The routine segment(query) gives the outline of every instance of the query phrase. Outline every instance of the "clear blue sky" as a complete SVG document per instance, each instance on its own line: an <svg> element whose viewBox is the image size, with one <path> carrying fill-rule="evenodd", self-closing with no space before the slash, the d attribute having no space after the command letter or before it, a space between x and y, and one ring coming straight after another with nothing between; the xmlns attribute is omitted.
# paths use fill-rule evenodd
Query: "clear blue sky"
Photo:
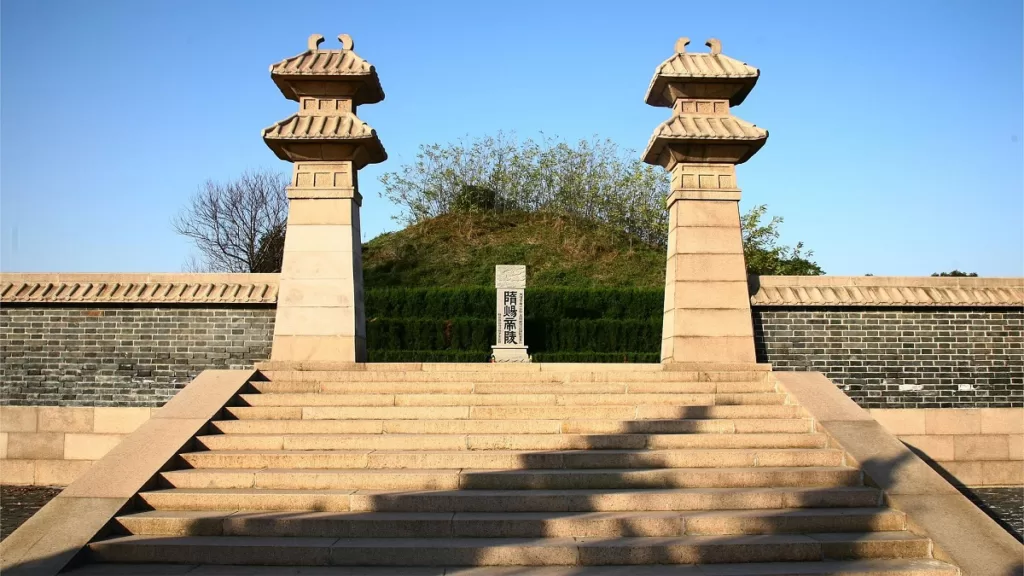
<svg viewBox="0 0 1024 576"><path fill-rule="evenodd" d="M376 129L391 158L362 172L364 241L399 226L389 218L397 209L379 196L378 176L413 159L419 144L513 130L520 136L553 135L572 140L597 134L639 152L670 110L645 106L643 97L654 68L671 54L676 37L687 35L699 51L706 37L719 37L724 53L762 69L761 81L734 114L771 131L767 146L738 172L744 208L767 202L770 213L784 216L783 240L804 240L829 275L921 275L957 268L989 276L1024 276L1024 132L1021 0L937 1L676 2L671 3L535 1L493 2L313 2L245 2L238 0L54 1L4 0L0 14L0 161L0 269L7 271L179 271L192 247L172 232L170 220L204 179L230 179L251 166L291 170L262 143L260 130L295 112L296 104L283 98L269 77L268 65L304 50L309 33L322 33L334 48L338 32L352 34L358 53L377 67L387 99L358 109L359 116Z"/></svg>

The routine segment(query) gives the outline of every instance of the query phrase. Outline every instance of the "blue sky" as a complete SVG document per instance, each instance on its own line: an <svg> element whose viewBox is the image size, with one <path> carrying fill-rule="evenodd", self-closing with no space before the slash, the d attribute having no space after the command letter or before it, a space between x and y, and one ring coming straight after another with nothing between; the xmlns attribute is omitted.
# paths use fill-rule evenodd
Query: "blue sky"
<svg viewBox="0 0 1024 576"><path fill-rule="evenodd" d="M768 144L738 171L744 210L760 202L785 219L783 241L803 240L829 275L921 275L957 268L989 276L1024 276L1024 133L1021 1L676 2L666 3L538 1L492 2L369 1L292 3L230 0L58 1L5 0L0 9L0 264L3 271L179 271L192 247L172 231L170 220L203 181L231 179L247 168L291 169L262 144L260 130L295 112L296 104L283 98L269 78L268 65L304 50L309 33L322 33L334 48L338 32L352 34L357 52L377 67L387 99L358 109L359 116L376 129L391 158L362 172L364 241L399 226L390 217L397 209L379 196L378 176L414 159L418 145L513 130L522 138L545 133L571 140L598 135L640 152L668 109L645 106L643 97L654 68L671 54L677 36L691 36L691 49L702 50L705 37L719 37L724 53L762 69L758 84L735 115L770 130Z"/></svg>

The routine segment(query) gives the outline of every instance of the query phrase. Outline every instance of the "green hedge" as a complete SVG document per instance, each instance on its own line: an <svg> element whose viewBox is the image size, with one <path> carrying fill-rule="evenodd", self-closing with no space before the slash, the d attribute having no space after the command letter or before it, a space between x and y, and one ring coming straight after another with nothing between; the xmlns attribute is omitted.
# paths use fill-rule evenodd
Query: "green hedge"
<svg viewBox="0 0 1024 576"><path fill-rule="evenodd" d="M368 320L375 317L388 318L418 318L441 319L464 317L479 318L489 318L495 315L496 296L494 288L468 287L452 289L447 288L429 289L402 289L394 288L365 290L364 297L366 316Z"/></svg>
<svg viewBox="0 0 1024 576"><path fill-rule="evenodd" d="M483 351L421 350L382 350L368 349L368 358L369 362L434 362L485 363L490 361L491 350ZM551 352L531 354L533 362L594 363L656 363L660 361L660 353L633 353L571 352Z"/></svg>
<svg viewBox="0 0 1024 576"><path fill-rule="evenodd" d="M495 319L465 318L442 319L404 318L367 318L367 348L377 350L490 350L495 338Z"/></svg>
<svg viewBox="0 0 1024 576"><path fill-rule="evenodd" d="M556 362L657 362L660 348L663 298L661 290L611 289L528 288L525 295L526 319L525 323L526 343L535 361ZM366 292L367 345L370 362L401 361L472 362L488 360L495 335L495 291L492 287L440 289L371 289Z"/></svg>
<svg viewBox="0 0 1024 576"><path fill-rule="evenodd" d="M554 320L533 318L525 321L526 343L532 352L654 352L660 348L661 322L622 320ZM367 348L375 350L490 350L495 338L495 319L458 318L446 320L378 318L367 322Z"/></svg>
<svg viewBox="0 0 1024 576"><path fill-rule="evenodd" d="M656 322L645 320L613 320L605 319L587 320L565 319L535 319L525 321L526 343L532 352L653 352L660 349L662 327L660 321Z"/></svg>
<svg viewBox="0 0 1024 576"><path fill-rule="evenodd" d="M552 353L545 353L531 354L532 361L537 362L589 363L660 363L660 353L637 352L621 353L581 352L554 352Z"/></svg>
<svg viewBox="0 0 1024 576"><path fill-rule="evenodd" d="M489 362L491 354L490 350L486 351L421 350L384 350L368 349L368 362L443 362L464 363Z"/></svg>
<svg viewBox="0 0 1024 576"><path fill-rule="evenodd" d="M528 288L525 293L526 318L570 319L662 320L664 290L618 289ZM441 319L465 317L472 318L490 318L495 315L496 293L494 288L478 287L461 288L415 289L370 289L365 292L366 318L418 318Z"/></svg>

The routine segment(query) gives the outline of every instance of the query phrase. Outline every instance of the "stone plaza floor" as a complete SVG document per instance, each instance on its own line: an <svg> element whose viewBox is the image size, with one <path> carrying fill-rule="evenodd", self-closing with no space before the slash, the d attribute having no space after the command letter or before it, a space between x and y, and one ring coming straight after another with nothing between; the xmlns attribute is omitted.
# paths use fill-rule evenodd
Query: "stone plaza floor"
<svg viewBox="0 0 1024 576"><path fill-rule="evenodd" d="M978 505L1019 540L1024 541L1024 487L1009 487L1005 488L983 488L961 489L964 494ZM62 488L46 487L0 486L0 539L5 538L40 508L60 492Z"/></svg>

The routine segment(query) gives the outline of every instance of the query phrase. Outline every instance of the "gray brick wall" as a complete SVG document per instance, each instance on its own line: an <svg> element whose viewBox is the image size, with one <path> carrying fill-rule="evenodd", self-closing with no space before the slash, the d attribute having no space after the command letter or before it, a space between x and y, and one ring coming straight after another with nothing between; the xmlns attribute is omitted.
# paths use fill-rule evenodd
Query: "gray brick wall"
<svg viewBox="0 0 1024 576"><path fill-rule="evenodd" d="M1024 351L1022 345L1024 310L1017 308L790 308L760 307L753 311L758 361L772 363L775 370L807 370L823 372L863 408L939 408L1024 407Z"/></svg>
<svg viewBox="0 0 1024 576"><path fill-rule="evenodd" d="M0 311L0 404L48 406L161 406L203 369L246 368L269 357L275 312L273 306L116 306L96 307L61 305L34 306L6 305ZM1024 309L859 308L757 307L753 311L758 360L771 362L776 370L813 370L823 372L864 408L934 407L939 408L1024 407Z"/></svg>
<svg viewBox="0 0 1024 576"><path fill-rule="evenodd" d="M138 306L98 307L48 305L37 307L6 305L0 311L0 404L46 406L161 406L203 369L251 368L253 363L268 358L271 346L275 311L273 307L142 307Z"/></svg>

